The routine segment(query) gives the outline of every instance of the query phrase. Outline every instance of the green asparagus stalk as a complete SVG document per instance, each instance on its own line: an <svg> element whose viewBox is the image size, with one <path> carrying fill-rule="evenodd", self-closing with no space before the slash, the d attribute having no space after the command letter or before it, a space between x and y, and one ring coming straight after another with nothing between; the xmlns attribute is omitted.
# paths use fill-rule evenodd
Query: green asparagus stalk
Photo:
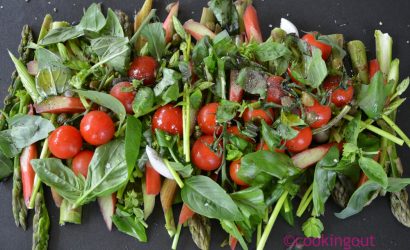
<svg viewBox="0 0 410 250"><path fill-rule="evenodd" d="M61 225L65 225L65 223L81 224L82 208L81 206L74 208L72 204L71 204L66 200L64 199L62 202L60 209L60 215L59 224Z"/></svg>
<svg viewBox="0 0 410 250"><path fill-rule="evenodd" d="M192 238L197 247L202 250L207 250L210 248L211 232L211 227L209 219L203 216L196 214L189 220L188 219L188 224L190 232L191 232Z"/></svg>
<svg viewBox="0 0 410 250"><path fill-rule="evenodd" d="M121 10L115 10L115 13L117 16L123 29L124 33L126 37L131 38L131 37L133 33L133 25L130 20L129 16L124 12Z"/></svg>
<svg viewBox="0 0 410 250"><path fill-rule="evenodd" d="M47 14L44 18L39 34L38 39L38 41L42 40L46 35L50 29L52 24L53 20L52 16L49 14Z"/></svg>
<svg viewBox="0 0 410 250"><path fill-rule="evenodd" d="M50 221L47 209L45 204L44 195L41 189L36 196L35 207L35 212L33 220L33 239L32 250L46 250L48 247L49 233Z"/></svg>
<svg viewBox="0 0 410 250"><path fill-rule="evenodd" d="M363 83L367 84L369 83L368 70L368 62L365 48L364 43L358 40L354 40L347 43L347 49L350 56L353 67L358 76L358 79Z"/></svg>
<svg viewBox="0 0 410 250"><path fill-rule="evenodd" d="M14 160L13 182L12 197L12 209L14 218L16 225L17 226L21 226L25 231L27 227L26 221L27 215L27 209L23 198L22 191L22 184L20 166L19 161L19 157L15 157Z"/></svg>

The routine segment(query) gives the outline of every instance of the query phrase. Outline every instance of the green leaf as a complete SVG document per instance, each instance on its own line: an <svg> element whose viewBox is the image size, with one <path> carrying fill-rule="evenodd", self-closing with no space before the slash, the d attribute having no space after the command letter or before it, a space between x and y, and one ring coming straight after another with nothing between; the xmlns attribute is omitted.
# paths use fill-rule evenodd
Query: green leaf
<svg viewBox="0 0 410 250"><path fill-rule="evenodd" d="M357 144L358 137L360 132L361 132L361 128L360 124L361 120L361 115L362 114L358 113L353 120L349 121L349 122L346 127L343 134L346 142L351 143L355 145Z"/></svg>
<svg viewBox="0 0 410 250"><path fill-rule="evenodd" d="M236 56L238 52L238 48L235 44L232 38L231 38L226 30L223 31L217 34L213 40L213 51L217 58L228 57L234 57Z"/></svg>
<svg viewBox="0 0 410 250"><path fill-rule="evenodd" d="M295 174L299 173L299 169L296 168L291 160L287 155L280 153L268 151L261 150L256 152L250 153L244 156L241 161L241 168L239 169L238 176L244 181L249 184L254 184L256 185L261 184L265 184L272 179L268 176L274 177L280 179L284 179Z"/></svg>
<svg viewBox="0 0 410 250"><path fill-rule="evenodd" d="M11 137L9 131L1 131L0 134L0 153L4 154L6 158L11 158L15 156L19 153L20 150L15 147L17 146L14 145Z"/></svg>
<svg viewBox="0 0 410 250"><path fill-rule="evenodd" d="M162 23L158 22L154 23L147 24L145 27L144 26L141 32L141 35L147 39L148 49L150 55L154 57L159 61L161 59L165 52L166 43L165 40L165 35Z"/></svg>
<svg viewBox="0 0 410 250"><path fill-rule="evenodd" d="M42 47L38 47L35 51L35 56L38 63L38 70L40 71L44 69L67 68L64 64L62 59L56 54Z"/></svg>
<svg viewBox="0 0 410 250"><path fill-rule="evenodd" d="M241 86L245 91L251 94L257 94L261 96L262 99L266 96L267 86L267 81L265 76L264 73L246 66L245 68L240 69L237 80L237 84Z"/></svg>
<svg viewBox="0 0 410 250"><path fill-rule="evenodd" d="M142 125L140 121L136 118L133 116L128 116L127 119L126 129L125 136L125 157L127 165L128 171L128 176L132 176L131 175L133 171L139 155L140 146L142 134Z"/></svg>
<svg viewBox="0 0 410 250"><path fill-rule="evenodd" d="M164 102L164 104L177 100L179 96L179 84L174 84L170 86L162 93L161 97Z"/></svg>
<svg viewBox="0 0 410 250"><path fill-rule="evenodd" d="M324 214L325 207L325 203L331 194L335 184L336 178L336 172L332 170L327 170L322 167L333 167L338 163L339 159L339 152L336 146L332 146L329 150L325 157L317 163L314 174L313 188L312 192L313 198L314 211L317 216Z"/></svg>
<svg viewBox="0 0 410 250"><path fill-rule="evenodd" d="M182 200L195 212L209 218L232 221L238 221L243 219L241 214L237 206L232 199L221 186L208 177L199 175L200 176L193 176L185 179L185 184L181 191Z"/></svg>
<svg viewBox="0 0 410 250"><path fill-rule="evenodd" d="M114 11L110 8L109 8L107 12L107 17L106 22L103 28L101 29L100 34L111 36L113 36L124 37L124 33L120 22L117 16Z"/></svg>
<svg viewBox="0 0 410 250"><path fill-rule="evenodd" d="M404 93L407 89L410 83L410 78L409 77L405 78L400 84L399 83L396 89L396 94L395 92L394 96L399 96Z"/></svg>
<svg viewBox="0 0 410 250"><path fill-rule="evenodd" d="M47 98L48 96L52 96L63 93L70 87L68 83L72 76L70 71L68 68L64 68L54 69L48 68L40 70L35 79L36 88L38 92L43 98Z"/></svg>
<svg viewBox="0 0 410 250"><path fill-rule="evenodd" d="M282 111L280 116L280 120L282 124L289 126L289 127L300 126L306 125L305 121L299 116L295 114L289 113Z"/></svg>
<svg viewBox="0 0 410 250"><path fill-rule="evenodd" d="M328 74L327 69L325 61L322 59L322 55L321 50L316 48L312 46L312 57L307 57L307 68L306 66L307 71L306 73L307 79L306 84L312 87L313 88L315 88L319 87Z"/></svg>
<svg viewBox="0 0 410 250"><path fill-rule="evenodd" d="M128 170L125 157L125 144L123 140L118 139L100 146L96 149L93 157L89 165L84 191L80 199L75 202L80 205L90 201L97 197L108 195L118 190L119 187L123 186L128 179Z"/></svg>
<svg viewBox="0 0 410 250"><path fill-rule="evenodd" d="M237 116L238 112L238 111L241 106L239 103L230 101L223 99L222 99L218 107L216 115L216 121L219 123L223 123L231 120Z"/></svg>
<svg viewBox="0 0 410 250"><path fill-rule="evenodd" d="M358 97L358 104L360 108L364 111L369 118L377 118L381 115L385 105L387 97L387 93L386 92L382 72L377 72L373 77L369 85L362 84Z"/></svg>
<svg viewBox="0 0 410 250"><path fill-rule="evenodd" d="M256 50L255 51L255 55L258 61L265 62L269 61L276 60L279 58L288 58L292 55L290 51L285 45L280 43L274 42L271 40L267 40L267 41L258 45Z"/></svg>
<svg viewBox="0 0 410 250"><path fill-rule="evenodd" d="M78 28L89 31L96 32L100 31L104 26L106 22L106 20L104 16L101 11L101 5L99 4L94 3L89 6L77 27Z"/></svg>
<svg viewBox="0 0 410 250"><path fill-rule="evenodd" d="M155 129L155 133L157 140L159 146L161 147L168 148L172 148L178 140L178 136L176 135L171 135L160 129Z"/></svg>
<svg viewBox="0 0 410 250"><path fill-rule="evenodd" d="M410 178L401 178L389 177L388 180L388 184L386 190L388 192L398 192L405 188L406 186L410 184Z"/></svg>
<svg viewBox="0 0 410 250"><path fill-rule="evenodd" d="M370 158L364 157L360 157L358 162L360 167L369 179L375 182L376 182L384 188L387 188L388 184L388 178L386 172L385 172L383 167L376 161Z"/></svg>
<svg viewBox="0 0 410 250"><path fill-rule="evenodd" d="M81 195L83 191L84 187L84 178L76 176L72 170L63 164L61 160L56 158L49 158L45 159L34 159L30 162L35 172L42 182L56 190L59 195L70 202L76 201Z"/></svg>
<svg viewBox="0 0 410 250"><path fill-rule="evenodd" d="M173 20L173 23L174 29L176 32L181 38L181 39L185 40L187 35L184 28L183 27L181 23L177 17L177 16L173 15L175 16L172 16Z"/></svg>
<svg viewBox="0 0 410 250"><path fill-rule="evenodd" d="M181 75L180 73L174 70L166 68L164 68L163 73L163 77L161 81L154 87L154 90L155 96L159 96L168 88L173 85L177 85L178 86L182 76Z"/></svg>
<svg viewBox="0 0 410 250"><path fill-rule="evenodd" d="M261 122L262 124L261 129L261 133L263 140L268 146L271 151L272 151L277 148L280 147L281 141L281 139L278 133L271 127L262 119Z"/></svg>
<svg viewBox="0 0 410 250"><path fill-rule="evenodd" d="M246 219L252 216L256 216L262 219L264 216L267 208L265 203L263 191L261 189L254 187L250 187L243 190L230 194L230 195L233 200L237 205L243 214Z"/></svg>
<svg viewBox="0 0 410 250"><path fill-rule="evenodd" d="M304 233L305 237L321 238L321 234L324 229L324 227L322 223L319 219L315 217L311 217L302 225L302 229Z"/></svg>
<svg viewBox="0 0 410 250"><path fill-rule="evenodd" d="M288 125L284 124L285 123L280 123L277 128L277 132L282 139L286 140L290 140L294 138L298 135L299 131L294 129Z"/></svg>
<svg viewBox="0 0 410 250"><path fill-rule="evenodd" d="M196 89L190 96L190 104L193 109L197 110L201 107L202 99L202 93L200 89Z"/></svg>
<svg viewBox="0 0 410 250"><path fill-rule="evenodd" d="M147 242L147 237L145 228L143 224L131 216L123 216L116 214L112 216L112 220L114 224L120 232L124 233L137 239L141 242Z"/></svg>
<svg viewBox="0 0 410 250"><path fill-rule="evenodd" d="M126 112L125 108L121 102L119 100L112 96L108 94L102 92L90 90L75 90L79 95L84 97L90 100L95 103L96 103L109 109L115 113L118 117L120 121L121 125L123 123L126 116Z"/></svg>
<svg viewBox="0 0 410 250"><path fill-rule="evenodd" d="M341 211L342 212L336 213L335 212L335 216L341 219L344 219L349 217L358 213L375 198L375 193L377 193L381 187L378 183L371 180L368 180L355 191L350 198L346 208Z"/></svg>
<svg viewBox="0 0 410 250"><path fill-rule="evenodd" d="M154 103L154 93L152 89L148 87L141 87L137 92L133 102L133 110L135 114L136 118L147 113L153 107Z"/></svg>
<svg viewBox="0 0 410 250"><path fill-rule="evenodd" d="M169 161L170 166L182 176L185 178L187 178L191 176L193 171L193 168L191 164L185 165L181 164L183 163Z"/></svg>
<svg viewBox="0 0 410 250"><path fill-rule="evenodd" d="M0 181L1 181L5 178L9 176L13 173L13 164L11 160L2 153L2 151L0 151Z"/></svg>
<svg viewBox="0 0 410 250"><path fill-rule="evenodd" d="M128 38L124 37L107 36L103 36L91 40L91 48L99 57L99 62L95 65L100 65L104 63L108 65L117 71L124 73L128 67L131 51Z"/></svg>
<svg viewBox="0 0 410 250"><path fill-rule="evenodd" d="M78 27L60 27L62 28L58 28L50 30L44 38L38 42L38 45L40 45L44 46L58 43L63 42L83 36L84 36L85 33L83 28Z"/></svg>
<svg viewBox="0 0 410 250"><path fill-rule="evenodd" d="M198 41L192 51L192 61L195 68L194 69L195 72L198 76L202 77L206 76L203 69L205 65L205 63L204 59L208 57L209 55L209 50L211 46L211 39L207 36L206 36L199 41Z"/></svg>
<svg viewBox="0 0 410 250"><path fill-rule="evenodd" d="M237 11L232 1L216 0L211 0L208 4L222 28L227 30L230 34L237 34L239 30L239 16Z"/></svg>
<svg viewBox="0 0 410 250"><path fill-rule="evenodd" d="M248 247L242 235L239 231L238 228L234 222L227 220L220 220L221 226L226 232L232 236L237 239L243 249L246 250L248 249ZM224 1L227 2L229 1Z"/></svg>

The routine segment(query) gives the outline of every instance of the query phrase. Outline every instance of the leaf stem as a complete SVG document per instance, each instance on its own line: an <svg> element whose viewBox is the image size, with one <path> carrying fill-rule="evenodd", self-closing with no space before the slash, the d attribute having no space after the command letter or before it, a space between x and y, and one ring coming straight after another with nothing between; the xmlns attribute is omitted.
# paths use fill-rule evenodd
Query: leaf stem
<svg viewBox="0 0 410 250"><path fill-rule="evenodd" d="M184 103L183 108L183 149L185 157L185 160L187 163L190 162L190 103L189 88L187 83L186 82L184 86L183 103Z"/></svg>
<svg viewBox="0 0 410 250"><path fill-rule="evenodd" d="M395 124L395 122L386 115L383 114L382 117L385 122L403 139L406 144L410 147L410 140L406 134Z"/></svg>
<svg viewBox="0 0 410 250"><path fill-rule="evenodd" d="M309 204L310 202L311 201L307 202L309 200L309 196L311 196L313 188L313 182L306 191L304 195L301 200L299 207L298 207L296 215L299 217L301 216L307 207L308 206L304 204L306 203ZM303 208L303 212L302 210Z"/></svg>
<svg viewBox="0 0 410 250"><path fill-rule="evenodd" d="M179 239L181 231L182 224L178 224L175 235L174 236L172 246L172 250L176 250L177 248L177 246Z"/></svg>
<svg viewBox="0 0 410 250"><path fill-rule="evenodd" d="M170 162L166 159L163 159L164 162L167 167L171 173L178 185L181 189L184 187L184 184L182 180L176 171L172 167L169 163Z"/></svg>
<svg viewBox="0 0 410 250"><path fill-rule="evenodd" d="M257 250L263 250L264 248L269 235L278 216L281 209L288 195L288 191L285 191L281 196L276 204L274 209L269 219L268 223L265 228L260 240L257 246Z"/></svg>

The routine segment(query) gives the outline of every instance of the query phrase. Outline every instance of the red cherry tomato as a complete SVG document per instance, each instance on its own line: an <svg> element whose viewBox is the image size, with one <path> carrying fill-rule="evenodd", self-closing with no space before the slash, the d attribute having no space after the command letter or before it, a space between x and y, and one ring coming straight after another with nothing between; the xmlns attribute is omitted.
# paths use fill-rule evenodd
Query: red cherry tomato
<svg viewBox="0 0 410 250"><path fill-rule="evenodd" d="M334 76L332 77L328 77L323 84L324 89L327 91L332 91L331 96L331 102L337 106L338 107L342 107L350 103L353 98L354 92L354 88L349 83L346 89L343 88L339 86L340 81L341 81L340 77Z"/></svg>
<svg viewBox="0 0 410 250"><path fill-rule="evenodd" d="M285 96L285 93L282 88L282 83L284 79L282 77L278 76L272 76L267 79L268 88L267 86L267 94L266 101L268 102L272 102L280 105L281 103L281 97Z"/></svg>
<svg viewBox="0 0 410 250"><path fill-rule="evenodd" d="M307 34L303 36L302 39L312 46L314 46L319 49L321 50L323 60L325 60L330 56L332 49L332 47L331 46L327 44L316 40L315 36L312 34Z"/></svg>
<svg viewBox="0 0 410 250"><path fill-rule="evenodd" d="M218 146L217 152L215 152L209 147L213 144L214 140L213 136L205 135L197 139L194 144L191 151L191 156L193 164L200 169L206 171L211 171L217 169L220 165L222 161L222 156L223 155L219 154L221 149L221 145Z"/></svg>
<svg viewBox="0 0 410 250"><path fill-rule="evenodd" d="M292 139L287 141L285 145L290 152L295 153L300 152L308 148L312 141L312 132L310 127L306 127L301 129L297 128L293 128L299 131L298 135Z"/></svg>
<svg viewBox="0 0 410 250"><path fill-rule="evenodd" d="M261 150L270 151L269 146L264 142L262 141L257 145L256 150L257 151ZM286 151L283 149L275 148L274 151L279 153L283 153Z"/></svg>
<svg viewBox="0 0 410 250"><path fill-rule="evenodd" d="M87 176L89 165L91 161L94 154L94 152L89 150L84 150L77 154L73 159L72 164L72 168L73 172L77 175L81 174L86 178Z"/></svg>
<svg viewBox="0 0 410 250"><path fill-rule="evenodd" d="M239 160L241 159L233 161L230 165L230 167L229 171L231 179L238 185L243 186L247 185L247 183L240 179L238 175L238 172L240 168L241 160Z"/></svg>
<svg viewBox="0 0 410 250"><path fill-rule="evenodd" d="M244 121L246 122L255 121L253 120L259 121L262 119L269 125L271 125L273 123L274 119L274 113L273 109L270 108L266 110L262 109L252 109L246 108L242 116Z"/></svg>
<svg viewBox="0 0 410 250"><path fill-rule="evenodd" d="M222 131L222 127L218 125L217 126L216 116L217 110L219 106L219 103L209 103L202 107L199 112L197 118L198 124L202 132L207 135L213 135L215 132L218 136Z"/></svg>
<svg viewBox="0 0 410 250"><path fill-rule="evenodd" d="M80 130L81 134L85 141L92 145L98 146L104 144L108 142L113 138L115 131L115 127L114 123L108 114L104 112L100 111L91 111L82 118L80 125Z"/></svg>
<svg viewBox="0 0 410 250"><path fill-rule="evenodd" d="M143 81L144 86L145 85L151 85L155 83L156 77L156 72L158 65L156 61L153 57L147 56L141 56L134 59L129 69L128 74L129 77L135 79Z"/></svg>
<svg viewBox="0 0 410 250"><path fill-rule="evenodd" d="M82 140L80 132L76 128L72 126L65 125L58 128L52 132L48 139L48 146L51 153L56 157L62 159L69 159L73 157L80 152L82 145Z"/></svg>
<svg viewBox="0 0 410 250"><path fill-rule="evenodd" d="M245 140L249 142L253 142L253 140L249 137L245 135L239 130L238 126L231 126L227 128L227 132L230 134L234 135Z"/></svg>
<svg viewBox="0 0 410 250"><path fill-rule="evenodd" d="M173 135L177 135L177 134L181 136L183 135L183 123L182 119L183 119L182 111L180 107L176 107L171 104L166 104L168 105L163 106L156 110L153 117L152 122L152 128L155 133L155 129L159 129Z"/></svg>
<svg viewBox="0 0 410 250"><path fill-rule="evenodd" d="M317 104L305 108L308 118L309 119L311 119L310 124L309 124L311 128L318 128L328 123L331 118L331 108L328 106Z"/></svg>
<svg viewBox="0 0 410 250"><path fill-rule="evenodd" d="M130 91L133 85L129 82L120 82L115 85L111 88L110 95L111 95L120 101L124 106L128 114L134 113L133 112L132 106L135 96L135 91Z"/></svg>

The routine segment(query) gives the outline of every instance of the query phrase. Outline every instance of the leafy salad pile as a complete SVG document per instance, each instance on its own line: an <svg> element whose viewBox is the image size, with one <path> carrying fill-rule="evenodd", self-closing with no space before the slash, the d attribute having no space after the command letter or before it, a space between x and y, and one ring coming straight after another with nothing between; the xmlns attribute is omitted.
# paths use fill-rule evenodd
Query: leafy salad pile
<svg viewBox="0 0 410 250"><path fill-rule="evenodd" d="M301 228L307 237L320 237L324 227L319 217L325 213L325 203L331 198L343 208L335 216L342 219L355 215L380 195L389 194L393 216L405 226L410 227L410 211L405 187L410 183L410 178L401 178L403 169L396 151L396 144L410 146L410 140L395 123L397 109L406 99L401 97L409 84L409 77L399 82L399 59L392 60L392 38L386 33L375 30L376 59L368 60L364 44L358 40L346 42L342 34L326 35L311 31L299 38L299 32L289 20L281 19L281 28L274 28L266 40L262 39L256 11L249 0L229 1L211 0L203 11L200 23L191 19L182 24L178 17L179 2L168 5L169 16L161 23L152 8L152 0L147 0L132 22L124 12L108 9L106 17L98 4L92 4L85 12L80 22L74 26L62 21L54 21L50 15L46 16L36 41L27 25L23 29L18 58L10 53L16 68L0 119L0 180L13 176L13 213L16 225L27 229L27 212L34 208L33 229L33 249L47 249L50 221L44 199L44 189L50 187L55 204L60 208L60 224L81 222L82 206L97 200L108 229L114 224L118 230L143 242L147 242L147 219L154 209L156 196L159 195L166 223L165 228L173 240L172 249L176 249L181 230L187 225L199 249L210 249L211 220L217 220L227 233L227 243L233 250L238 242L244 250L256 234L257 250L263 249L278 216L293 226L295 216L310 215ZM180 209L179 221L175 223L173 209Z"/></svg>

